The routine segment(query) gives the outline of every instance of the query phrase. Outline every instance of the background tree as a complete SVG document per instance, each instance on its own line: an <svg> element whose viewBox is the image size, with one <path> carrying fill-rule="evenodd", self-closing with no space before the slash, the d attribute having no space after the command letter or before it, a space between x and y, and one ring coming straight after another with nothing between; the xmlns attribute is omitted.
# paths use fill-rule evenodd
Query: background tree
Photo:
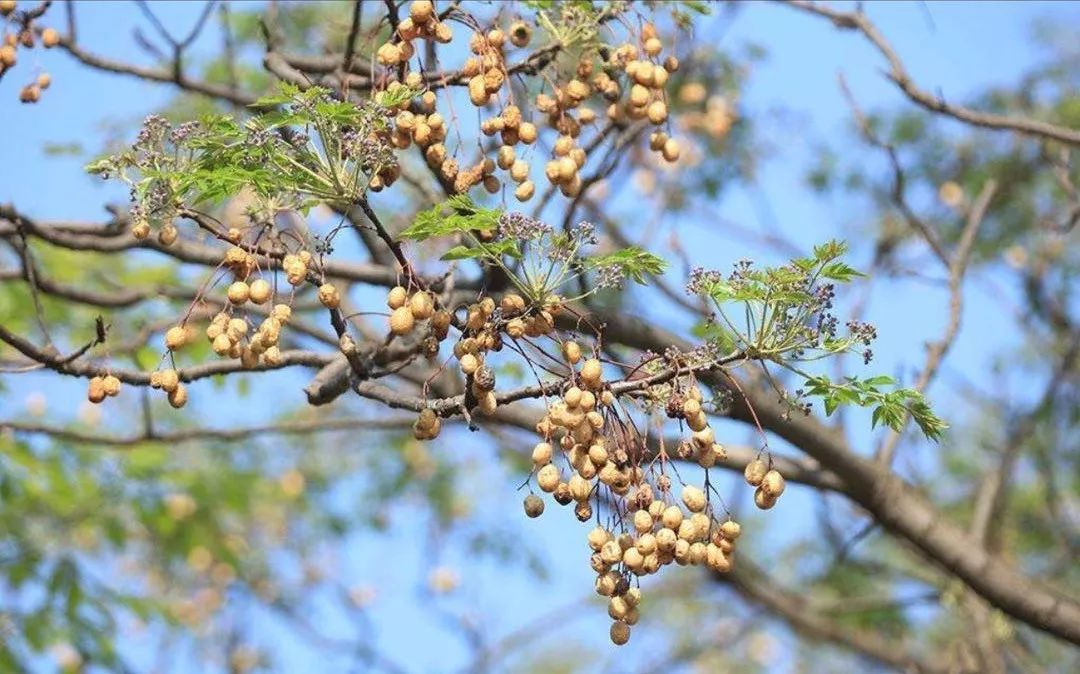
<svg viewBox="0 0 1080 674"><path fill-rule="evenodd" d="M868 111L843 75L829 94L847 105L851 128L814 149L806 180L836 215L833 223L754 229L724 216L733 198L758 192L790 118L742 108L763 52L718 41L750 9L702 3L405 3L131 4L143 60L108 57L92 25L104 6L0 3L7 27L0 57L6 110L46 105L67 86L43 70L62 51L88 72L120 73L169 90L158 113L74 145L58 126L51 152L93 155L87 170L107 178L109 218L90 222L22 206L15 158L4 170L13 201L0 206L0 297L2 576L0 663L6 671L310 670L312 660L364 670L651 671L664 666L755 672L794 663L812 672L850 665L923 672L1072 670L1076 666L1080 613L1076 597L1077 388L1075 147L1080 146L1077 51L1063 20L1038 32L1047 60L1018 81L959 102L915 76L868 13L801 2L752 10L837 30L826 39L864 40L902 102L887 112ZM961 329L1010 335L964 358ZM427 662L409 649L419 640L448 656ZM768 652L778 635L797 647L778 660ZM563 606L544 595L554 586L581 597ZM517 605L484 617L492 595ZM402 592L398 574L421 579Z"/></svg>

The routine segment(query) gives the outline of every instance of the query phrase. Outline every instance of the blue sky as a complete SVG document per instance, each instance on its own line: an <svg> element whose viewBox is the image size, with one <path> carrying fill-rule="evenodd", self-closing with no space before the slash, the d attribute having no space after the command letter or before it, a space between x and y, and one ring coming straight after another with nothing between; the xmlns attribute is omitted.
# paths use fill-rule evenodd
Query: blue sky
<svg viewBox="0 0 1080 674"><path fill-rule="evenodd" d="M773 4L744 5L720 40L720 46L735 48L752 41L765 47L769 57L755 69L741 98L748 116L783 109L796 113L766 127L778 152L760 173L756 193L739 187L711 206L719 216L754 227L764 226L757 200L765 198L781 231L803 246L852 230L869 213L811 195L803 180L817 142L852 143L849 111L836 83L841 70L861 105L867 110L896 108L907 101L882 75L883 61L857 34L836 32L827 22ZM103 184L81 173L84 158L50 157L42 151L45 144L77 142L90 151L97 147L105 121L134 123L172 96L168 87L84 69L63 54L38 49L0 82L0 157L0 198L39 218L103 218L102 203L126 198L117 184ZM868 11L901 55L914 79L923 87L957 101L992 84L1010 84L1044 56L1029 38L1032 22L1039 18L1074 24L1080 19L1080 4L1051 2L999 3L928 3L868 3ZM420 672L446 672L449 664L464 664L461 644L434 619L417 591L426 563L410 522L416 510L405 504L388 536L361 536L334 553L343 576L379 589L371 610L378 646ZM585 532L566 512L549 512L548 516L515 527L530 538L555 581L539 584L524 570L452 550L443 562L458 568L462 588L449 599L450 605L479 614L493 634L503 634L590 591L592 582L581 542ZM922 342L939 336L945 316L945 295L917 284L893 282L876 287L871 313L881 335L874 372L908 373L922 361ZM991 357L1015 340L1008 321L984 293L974 292L965 313L963 327L948 366L977 376ZM134 26L147 26L132 2L78 3L80 41L96 53L132 61L148 62L130 37ZM715 246L710 238L709 222L680 222L676 225L693 251L710 251L695 262L722 269L744 255L768 257L753 246ZM0 419L18 415L25 391L45 390L56 408L82 398L81 386L34 375L23 379L19 394L0 397ZM780 535L808 524L812 501L797 490L764 519ZM518 518L520 495L512 491L516 476L495 475L496 488L478 505ZM52 74L54 83L35 107L18 104L17 90L39 66ZM179 33L186 32L202 3L161 2L154 8ZM581 623L590 643L604 643L606 617L598 600ZM284 373L272 375L288 404L302 404L301 375ZM309 671L311 652L294 643L283 650L291 671ZM707 19L696 31L703 37L716 34L731 18ZM329 631L347 629L341 619L320 615ZM852 240L856 262L865 261L867 246ZM210 30L197 48L213 49L217 36ZM881 157L863 152L869 166L884 170ZM633 212L635 205L627 195L615 210ZM726 427L740 443L748 437L744 428ZM790 635L776 631L782 652L792 643ZM212 423L225 423L222 415L202 406ZM959 405L939 400L943 413L963 410ZM868 431L852 436L865 447L871 446ZM242 412L245 421L258 421L260 412ZM266 627L265 634L286 639L278 628ZM473 448L479 460L489 455L489 448ZM565 630L551 634L551 646L557 645ZM776 670L784 671L791 660L781 657ZM62 7L49 12L59 26ZM388 550L396 563L386 565Z"/></svg>

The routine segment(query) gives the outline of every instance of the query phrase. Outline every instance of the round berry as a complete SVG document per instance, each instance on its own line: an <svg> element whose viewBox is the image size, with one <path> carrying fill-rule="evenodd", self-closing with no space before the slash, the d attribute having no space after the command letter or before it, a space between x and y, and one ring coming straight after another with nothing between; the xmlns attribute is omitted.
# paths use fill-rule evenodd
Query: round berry
<svg viewBox="0 0 1080 674"><path fill-rule="evenodd" d="M540 516L544 511L545 504L541 498L535 494L529 494L524 500L524 508L526 515L530 518L535 518Z"/></svg>

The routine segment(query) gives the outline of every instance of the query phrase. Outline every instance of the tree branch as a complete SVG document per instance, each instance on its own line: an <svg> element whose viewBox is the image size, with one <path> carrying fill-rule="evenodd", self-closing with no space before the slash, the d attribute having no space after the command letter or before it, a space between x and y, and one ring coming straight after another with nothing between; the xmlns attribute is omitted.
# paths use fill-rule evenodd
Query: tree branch
<svg viewBox="0 0 1080 674"><path fill-rule="evenodd" d="M978 127L999 130L1007 130L1038 138L1052 140L1074 146L1080 146L1080 131L1037 120L982 112L949 103L918 87L911 78L898 55L873 23L861 11L845 12L804 0L787 0L787 5L808 13L829 19L839 29L859 31L888 62L890 69L887 75L910 100L926 109Z"/></svg>

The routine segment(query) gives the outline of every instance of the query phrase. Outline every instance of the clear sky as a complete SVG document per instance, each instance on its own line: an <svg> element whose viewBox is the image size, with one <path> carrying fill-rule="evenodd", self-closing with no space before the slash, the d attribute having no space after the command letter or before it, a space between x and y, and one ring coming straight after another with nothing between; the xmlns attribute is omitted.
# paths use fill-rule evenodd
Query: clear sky
<svg viewBox="0 0 1080 674"><path fill-rule="evenodd" d="M696 31L703 36L718 36L721 48L757 43L769 54L752 74L741 100L747 116L788 111L761 126L778 152L761 171L756 189L736 188L711 207L723 217L755 228L764 226L760 202L764 197L778 229L804 247L853 228L867 213L813 196L804 184L816 142L853 143L849 111L837 86L837 73L842 71L864 109L892 109L906 101L882 75L883 61L855 34L839 33L822 20L771 4L749 3L734 15L707 19ZM87 157L49 157L42 149L47 144L78 143L89 152L97 149L104 130L125 122L125 135L148 112L165 103L172 93L167 87L85 69L61 53L37 49L30 60L52 73L54 84L37 106L19 105L16 94L28 69L19 69L0 83L0 198L39 218L103 219L102 203L126 199L122 188L86 177L80 169ZM1080 23L1080 4L1063 2L931 3L867 3L869 12L903 58L916 82L955 101L994 84L1010 84L1044 56L1029 38L1034 20ZM514 519L512 530L528 536L552 580L537 582L526 569L451 549L441 562L457 569L462 587L446 601L452 608L476 614L485 630L499 636L591 592L592 581L582 543L585 531L567 512L551 512L540 520L524 522L514 488L520 476L495 475L492 490L477 505ZM417 544L414 507L398 507L390 532L383 536L364 535L328 553L342 578L378 589L371 611L377 646L415 672L443 672L465 665L462 644L430 610L417 588L424 584L427 548ZM871 315L881 334L875 371L908 373L923 360L922 343L939 335L945 318L943 294L918 284L888 283L876 289ZM131 38L133 27L146 25L133 3L126 2L77 3L80 41L97 53L130 61L150 61ZM992 355L1007 347L1015 337L987 294L976 291L965 313L964 327L950 357L950 367L977 375ZM684 221L677 223L691 250L707 252L694 261L722 270L744 255L761 257L764 251L751 245L711 246L710 222ZM811 501L796 490L769 514L773 531L810 524ZM22 378L21 392L46 391L58 409L64 400L81 401L83 390L78 384L37 376ZM154 9L181 33L192 23L202 3L159 2ZM310 671L313 654L269 624L264 633L282 639L288 671ZM575 626L588 626L588 640L607 651L604 608L598 599L589 605L589 615ZM281 403L302 405L301 373L272 374ZM20 398L0 396L0 418L17 417ZM338 616L316 615L330 633L349 629ZM220 412L201 405L195 392L196 407L212 424L226 423ZM856 265L867 260L867 242L853 241ZM261 412L245 411L229 417L258 422ZM213 49L217 36L209 30L198 48ZM939 399L943 414L964 409L956 403ZM773 634L783 652L791 639L780 629ZM569 631L555 629L548 644L554 648ZM879 156L863 152L871 167L885 168ZM740 443L746 438L745 429L726 426ZM869 432L854 435L863 447L871 447ZM489 447L459 449L490 457ZM635 205L628 198L616 208L632 213ZM790 661L780 657L775 667L782 672ZM342 451L378 451L360 446Z"/></svg>

